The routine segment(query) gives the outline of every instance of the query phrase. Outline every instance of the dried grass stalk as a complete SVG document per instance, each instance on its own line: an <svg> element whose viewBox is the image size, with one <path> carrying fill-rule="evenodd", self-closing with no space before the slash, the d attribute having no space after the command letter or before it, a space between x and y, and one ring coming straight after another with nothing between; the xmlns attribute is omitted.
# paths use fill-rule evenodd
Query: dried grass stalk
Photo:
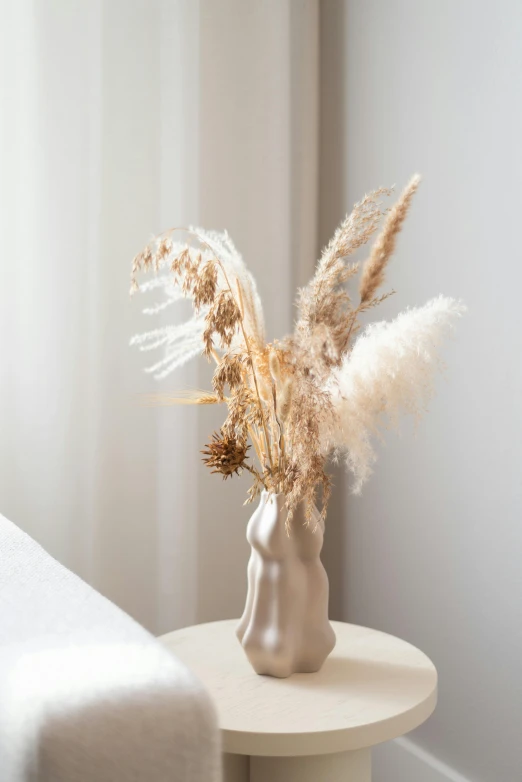
<svg viewBox="0 0 522 782"><path fill-rule="evenodd" d="M391 193L387 188L381 188L370 193L354 206L353 210L342 223L325 249L319 262L313 280L298 294L298 319L295 331L295 346L309 356L309 371L321 377L339 363L346 340L349 314L352 310L350 298L344 286L349 279L358 273L358 264L346 264L345 259L366 243L376 230L382 215L380 198Z"/></svg>
<svg viewBox="0 0 522 782"><path fill-rule="evenodd" d="M385 270L388 262L395 250L397 237L407 216L413 197L420 183L420 176L416 173L411 179L398 200L388 213L384 222L383 228L372 247L370 254L363 267L359 290L361 303L370 302L375 296L376 292L383 284L385 277Z"/></svg>
<svg viewBox="0 0 522 782"><path fill-rule="evenodd" d="M184 393L179 391L177 394L153 394L140 396L140 401L143 406L150 407L182 405L211 405L218 404L224 400L219 398L216 394L213 394L206 391L191 390Z"/></svg>

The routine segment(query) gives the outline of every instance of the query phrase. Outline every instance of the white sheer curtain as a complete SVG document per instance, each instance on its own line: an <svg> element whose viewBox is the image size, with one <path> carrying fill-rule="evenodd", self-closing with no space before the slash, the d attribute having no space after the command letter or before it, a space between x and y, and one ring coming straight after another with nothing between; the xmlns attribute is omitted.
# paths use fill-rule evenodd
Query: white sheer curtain
<svg viewBox="0 0 522 782"><path fill-rule="evenodd" d="M194 365L159 385L142 373L143 357L127 348L130 335L147 327L137 299L128 300L129 261L151 233L176 224L198 223L229 230L258 277L273 335L290 327L292 288L314 259L316 214L318 2L215 0L15 0L0 4L0 243L0 510L41 542L50 552L155 631L239 612L244 593L246 509L241 506L244 487L222 487L199 467L198 448L216 422L209 413L140 408L137 395L207 382L205 372Z"/></svg>

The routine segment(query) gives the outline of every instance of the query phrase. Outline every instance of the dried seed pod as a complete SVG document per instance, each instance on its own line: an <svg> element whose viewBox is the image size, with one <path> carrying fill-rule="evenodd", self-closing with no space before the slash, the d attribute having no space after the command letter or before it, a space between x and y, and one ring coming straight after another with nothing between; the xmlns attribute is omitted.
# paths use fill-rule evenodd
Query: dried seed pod
<svg viewBox="0 0 522 782"><path fill-rule="evenodd" d="M207 444L206 450L202 451L204 455L204 461L207 467L211 468L212 473L220 473L225 480L246 467L247 452L250 446L236 439L236 437L225 434L221 431L220 433L214 433L211 442Z"/></svg>

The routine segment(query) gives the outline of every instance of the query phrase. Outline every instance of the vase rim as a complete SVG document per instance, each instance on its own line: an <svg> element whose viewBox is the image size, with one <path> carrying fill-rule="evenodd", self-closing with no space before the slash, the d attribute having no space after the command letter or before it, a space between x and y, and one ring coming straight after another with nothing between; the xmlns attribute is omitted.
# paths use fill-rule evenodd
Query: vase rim
<svg viewBox="0 0 522 782"><path fill-rule="evenodd" d="M273 496L276 499L283 498L287 496L282 492L277 493L271 492L265 489L263 489L260 496L264 498Z"/></svg>
<svg viewBox="0 0 522 782"><path fill-rule="evenodd" d="M263 489L259 496L259 505L267 504L273 497L278 507L279 511L287 511L286 504L287 495L281 492L277 493L270 492L265 489ZM296 515L303 506L304 501L302 500L298 503L298 507L294 510ZM324 532L324 519L319 521L321 528ZM314 510L318 517L318 519L320 515L314 502Z"/></svg>

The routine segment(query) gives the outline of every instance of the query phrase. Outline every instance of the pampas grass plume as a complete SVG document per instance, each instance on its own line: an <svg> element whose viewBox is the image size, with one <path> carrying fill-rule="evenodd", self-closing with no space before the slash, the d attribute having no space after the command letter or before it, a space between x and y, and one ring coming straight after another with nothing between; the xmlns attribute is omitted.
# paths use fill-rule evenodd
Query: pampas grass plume
<svg viewBox="0 0 522 782"><path fill-rule="evenodd" d="M440 365L438 348L444 335L466 308L461 302L441 295L431 300L422 307L409 309L399 315L393 321L370 324L357 340L351 352L328 382L340 426L334 430L334 439L326 445L327 451L332 447L344 455L348 467L355 476L354 492L358 493L370 475L376 458L371 440L383 425L397 426L400 414L409 413L418 417L432 394L434 376Z"/></svg>
<svg viewBox="0 0 522 782"><path fill-rule="evenodd" d="M361 303L370 302L384 282L386 266L395 250L397 237L407 216L413 197L420 183L420 176L416 173L411 179L398 200L388 213L381 232L378 236L371 250L370 255L364 265L359 288Z"/></svg>

